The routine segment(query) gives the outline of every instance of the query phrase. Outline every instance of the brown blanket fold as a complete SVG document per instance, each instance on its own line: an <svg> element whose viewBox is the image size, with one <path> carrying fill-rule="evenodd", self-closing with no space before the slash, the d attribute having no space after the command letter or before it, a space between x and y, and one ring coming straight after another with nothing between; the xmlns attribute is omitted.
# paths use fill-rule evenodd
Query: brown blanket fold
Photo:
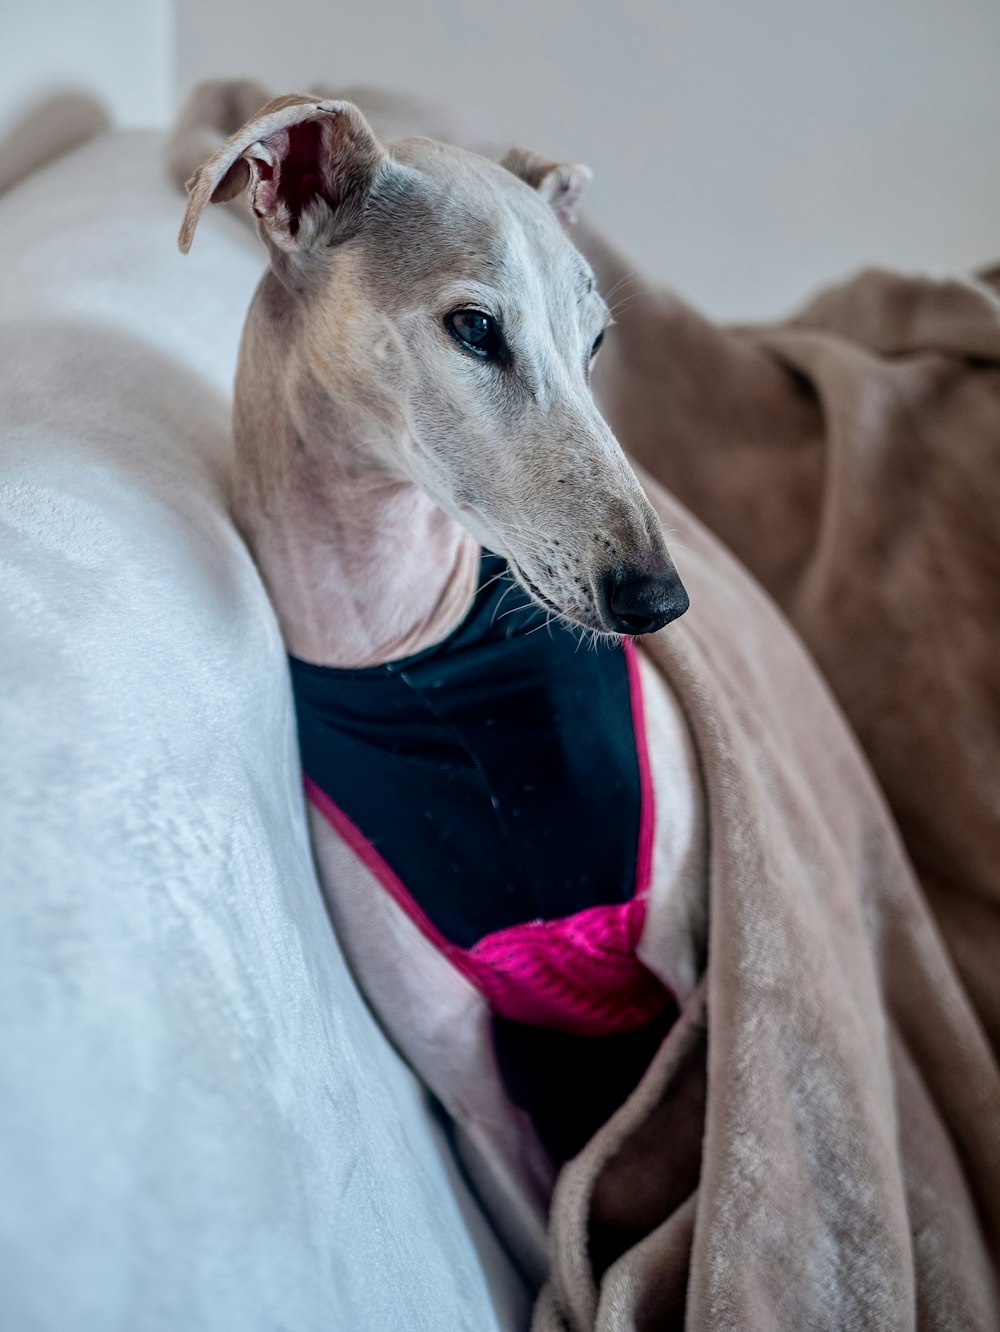
<svg viewBox="0 0 1000 1332"><path fill-rule="evenodd" d="M995 1049L1000 1050L1000 299L989 281L929 281L872 270L817 297L797 318L764 328L724 329L712 326L669 294L649 290L596 236L586 242L606 289L623 292L617 327L600 368L598 390L610 420L625 448L726 541L777 600L811 648L856 731L892 806L928 901Z"/></svg>
<svg viewBox="0 0 1000 1332"><path fill-rule="evenodd" d="M606 289L622 293L617 330L600 373L599 390L612 425L631 454L711 525L776 597L814 652L855 727L888 796L923 886L919 888L874 785L835 718L808 690L804 666L773 634L753 643L753 607L719 604L720 559L665 498L660 503L693 598L686 627L703 651L688 680L677 668L678 636L663 635L653 650L682 697L699 742L711 817L710 945L704 999L667 1042L637 1093L561 1176L552 1213L553 1277L536 1310L535 1329L1000 1328L1000 1076L1000 540L1000 303L985 283L912 281L873 271L819 298L795 321L759 329L717 329L669 295L648 290L594 237L585 244ZM700 580L700 554L715 576Z"/></svg>
<svg viewBox="0 0 1000 1332"><path fill-rule="evenodd" d="M705 979L632 1098L561 1173L551 1215L552 1275L535 1311L535 1331L659 1329L994 1329L1000 1325L996 1256L1000 1249L1000 1079L992 1052L943 945L874 777L815 669L766 596L705 531L650 479L649 489L675 539L693 610L648 648L682 703L695 737L708 803L710 860L708 964Z"/></svg>

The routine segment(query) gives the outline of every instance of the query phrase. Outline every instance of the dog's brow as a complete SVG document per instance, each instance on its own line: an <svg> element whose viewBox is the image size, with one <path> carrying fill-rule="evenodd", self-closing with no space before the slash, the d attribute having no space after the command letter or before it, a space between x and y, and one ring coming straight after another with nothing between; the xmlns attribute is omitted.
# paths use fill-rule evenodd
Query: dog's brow
<svg viewBox="0 0 1000 1332"><path fill-rule="evenodd" d="M578 300L581 301L594 290L594 282L593 275L588 272L580 273L578 284Z"/></svg>

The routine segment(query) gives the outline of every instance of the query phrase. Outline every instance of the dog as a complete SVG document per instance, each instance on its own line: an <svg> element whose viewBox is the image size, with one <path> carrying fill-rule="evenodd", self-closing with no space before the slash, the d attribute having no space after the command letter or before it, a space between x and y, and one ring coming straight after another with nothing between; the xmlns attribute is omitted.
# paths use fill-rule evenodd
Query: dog
<svg viewBox="0 0 1000 1332"><path fill-rule="evenodd" d="M696 981L697 963L680 951L667 975L643 964L644 940L669 933L680 903L703 895L706 861L703 801L691 739L667 684L642 653L642 636L659 633L688 609L688 598L652 504L589 393L589 369L611 320L590 268L567 234L591 172L515 148L499 162L426 138L383 143L355 104L295 93L254 109L191 177L179 246L186 253L207 205L245 198L270 259L247 316L234 391L234 515L267 584L289 652L315 855L335 923L361 987L392 1038L450 1115L457 1147L496 1223L529 1276L543 1274L545 1215L556 1172L628 1094Z"/></svg>

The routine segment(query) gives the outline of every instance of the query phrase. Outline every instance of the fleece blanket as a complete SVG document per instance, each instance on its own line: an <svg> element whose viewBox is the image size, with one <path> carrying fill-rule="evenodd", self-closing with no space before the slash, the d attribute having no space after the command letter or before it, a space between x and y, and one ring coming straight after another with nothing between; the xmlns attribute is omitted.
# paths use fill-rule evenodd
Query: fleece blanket
<svg viewBox="0 0 1000 1332"><path fill-rule="evenodd" d="M162 170L162 135L108 133L0 197L0 885L0 1326L7 1332L361 1332L516 1332L526 1324L528 1300L455 1169L422 1086L390 1047L358 992L329 922L310 854L284 648L258 573L228 514L229 398L243 314L263 263L255 239L220 212L209 218L190 261L176 253L178 199Z"/></svg>
<svg viewBox="0 0 1000 1332"><path fill-rule="evenodd" d="M680 1327L703 1329L990 1329L1000 1325L1000 1081L992 1052L919 888L887 806L860 749L804 650L768 598L734 559L650 478L647 483L665 524L676 533L693 611L647 648L682 704L696 743L707 801L709 860L707 951L702 983L633 1095L559 1176L550 1217L551 1277L536 1311L535 1332Z"/></svg>
<svg viewBox="0 0 1000 1332"><path fill-rule="evenodd" d="M907 857L870 773L757 594L722 558L671 503L662 514L691 550L682 568L695 608L678 634L651 649L688 699L711 807L710 939L701 1006L691 1005L631 1101L562 1174L552 1214L553 1277L536 1315L537 1329L662 1327L747 1328L993 1328L1000 1325L1000 1107L996 1049L1000 1035L1000 671L1000 552L994 519L1000 490L1000 306L989 280L932 282L872 271L818 297L799 317L765 329L716 329L667 293L652 291L596 236L583 237L619 312L598 388L625 447L718 530L785 608L832 682L880 778L906 842ZM677 670L683 636L702 649ZM690 558L707 558L713 576L699 579Z"/></svg>
<svg viewBox="0 0 1000 1332"><path fill-rule="evenodd" d="M1000 1049L1000 528L1000 272L972 279L930 280L873 269L819 295L798 316L770 327L729 329L713 326L669 293L653 290L593 234L583 238L618 309L618 325L598 377L602 404L627 449L723 538L777 599L817 658L859 736L889 799L932 911L995 1050Z"/></svg>
<svg viewBox="0 0 1000 1332"><path fill-rule="evenodd" d="M989 559L962 504L941 452L959 424L969 425L964 485L990 485L975 465L994 421L995 300L982 285L944 284L937 319L892 278L866 278L869 291L884 285L882 316L849 288L819 301L802 319L771 330L719 332L639 281L595 240L588 245L619 319L600 382L610 420L637 460L672 541L693 609L644 648L682 707L696 747L707 807L709 871L700 908L686 914L693 952L703 943L701 980L634 1093L558 1177L550 1212L549 1275L533 1315L536 1332L681 1327L700 1329L993 1329L1000 1325L1000 1076L991 1042L989 948L997 949L988 889L972 892L971 865L989 882L990 742L968 734L990 726ZM919 741L899 761L927 828L948 829L955 857L942 853L944 878L962 910L971 963L911 860L922 848L845 681L872 692L871 717L893 713L890 735ZM744 565L748 563L800 626L854 718L904 823L910 854L862 749L798 635ZM964 743L933 750L929 712L951 701ZM974 815L942 812L921 783L961 784ZM662 485L664 481L728 539L743 565ZM950 752L952 767L940 775L914 769L916 752L929 767ZM930 633L932 618L945 614L966 627ZM957 524L968 525L959 542L942 539ZM880 639L875 632L880 611L892 620ZM897 433L899 447L880 449L879 440Z"/></svg>

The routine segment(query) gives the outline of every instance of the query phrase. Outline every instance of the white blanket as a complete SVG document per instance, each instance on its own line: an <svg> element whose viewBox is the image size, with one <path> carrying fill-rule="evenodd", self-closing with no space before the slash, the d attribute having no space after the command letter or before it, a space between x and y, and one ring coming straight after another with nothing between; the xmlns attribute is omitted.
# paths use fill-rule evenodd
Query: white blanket
<svg viewBox="0 0 1000 1332"><path fill-rule="evenodd" d="M254 240L229 216L211 216L190 259L174 250L181 202L164 180L159 136L114 134L97 140L0 198L0 820L0 1326L9 1332L200 1331L487 1332L526 1324L524 1295L455 1178L418 1086L381 1035L347 973L317 886L308 845L282 645L257 573L226 512L228 398L240 327L262 260Z"/></svg>

